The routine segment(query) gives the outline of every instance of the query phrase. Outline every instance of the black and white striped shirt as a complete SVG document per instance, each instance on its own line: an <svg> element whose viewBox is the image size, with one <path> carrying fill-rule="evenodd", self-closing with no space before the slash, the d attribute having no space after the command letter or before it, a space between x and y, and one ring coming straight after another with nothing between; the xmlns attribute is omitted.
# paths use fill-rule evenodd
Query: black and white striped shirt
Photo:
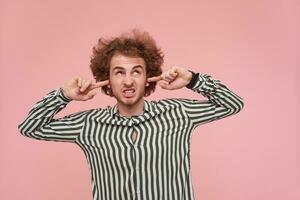
<svg viewBox="0 0 300 200"><path fill-rule="evenodd" d="M78 144L84 152L88 162L92 180L93 200L131 200L135 199L152 200L194 200L190 169L190 143L192 131L199 125L232 115L240 111L244 105L242 99L227 88L224 84L208 75L198 73L193 75L192 81L187 87L205 96L209 100L171 99L165 99L157 101L144 101L144 114L130 117L123 117L118 114L117 106L93 109L72 114L59 119L54 119L54 115L65 107L71 101L63 95L61 89L52 91L32 108L27 117L19 126L20 132L25 136L41 140L72 142ZM133 141L131 137L132 132L137 132L137 138Z"/></svg>

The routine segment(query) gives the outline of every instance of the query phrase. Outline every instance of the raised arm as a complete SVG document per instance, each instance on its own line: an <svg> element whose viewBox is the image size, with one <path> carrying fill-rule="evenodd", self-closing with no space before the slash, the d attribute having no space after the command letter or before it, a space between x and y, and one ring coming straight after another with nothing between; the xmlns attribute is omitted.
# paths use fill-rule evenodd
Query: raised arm
<svg viewBox="0 0 300 200"><path fill-rule="evenodd" d="M96 89L108 83L108 81L102 82L94 83L90 81L86 81L76 76L60 89L54 90L49 93L41 100L36 103L30 111L24 121L20 123L18 127L22 135L32 138L42 140L54 141L69 142L74 142L81 131L83 127L86 115L92 110L90 110L75 113L64 117L59 119L54 119L55 114L62 110L72 100L79 100L84 101L92 98L97 93Z"/></svg>
<svg viewBox="0 0 300 200"><path fill-rule="evenodd" d="M202 100L180 99L179 102L184 108L184 110L194 125L198 126L197 125L209 122L229 116L239 112L243 107L243 101L241 97L240 97L230 90L223 84L218 80L213 79L210 75L206 74L195 73L188 70L184 68L178 67L174 67L169 70L165 72L159 77L155 77L149 80L154 81L162 80L164 82L160 83L162 88L172 90L181 88L186 87L192 90L205 96L209 100Z"/></svg>

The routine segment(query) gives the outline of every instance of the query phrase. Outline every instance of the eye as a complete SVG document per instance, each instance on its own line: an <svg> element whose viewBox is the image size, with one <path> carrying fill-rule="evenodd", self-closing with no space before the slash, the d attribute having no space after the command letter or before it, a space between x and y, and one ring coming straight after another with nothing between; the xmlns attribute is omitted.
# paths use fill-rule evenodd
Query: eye
<svg viewBox="0 0 300 200"><path fill-rule="evenodd" d="M140 75L141 73L142 72L138 70L134 70L133 73L133 75Z"/></svg>
<svg viewBox="0 0 300 200"><path fill-rule="evenodd" d="M117 71L116 70L115 75L121 75L125 73L122 71Z"/></svg>

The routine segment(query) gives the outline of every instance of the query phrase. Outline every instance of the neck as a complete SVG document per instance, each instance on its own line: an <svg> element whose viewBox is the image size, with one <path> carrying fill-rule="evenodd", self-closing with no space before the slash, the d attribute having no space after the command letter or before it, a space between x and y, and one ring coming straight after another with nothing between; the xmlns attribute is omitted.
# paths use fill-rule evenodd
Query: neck
<svg viewBox="0 0 300 200"><path fill-rule="evenodd" d="M143 113L144 107L144 99L141 99L140 101L132 105L125 105L120 103L116 104L118 105L118 109L119 113L121 116L130 117L135 115L139 115Z"/></svg>

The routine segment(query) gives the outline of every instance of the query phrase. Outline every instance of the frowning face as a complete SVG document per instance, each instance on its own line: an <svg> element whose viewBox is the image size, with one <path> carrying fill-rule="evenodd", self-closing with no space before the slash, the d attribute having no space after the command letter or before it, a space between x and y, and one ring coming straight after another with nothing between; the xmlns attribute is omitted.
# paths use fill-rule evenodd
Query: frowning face
<svg viewBox="0 0 300 200"><path fill-rule="evenodd" d="M109 80L112 91L113 96L115 97L117 101L119 106L128 107L132 108L139 105L143 105L144 99L145 87L147 83L146 80L146 65L144 59L140 57L131 57L118 53L112 57L110 64L110 71Z"/></svg>

